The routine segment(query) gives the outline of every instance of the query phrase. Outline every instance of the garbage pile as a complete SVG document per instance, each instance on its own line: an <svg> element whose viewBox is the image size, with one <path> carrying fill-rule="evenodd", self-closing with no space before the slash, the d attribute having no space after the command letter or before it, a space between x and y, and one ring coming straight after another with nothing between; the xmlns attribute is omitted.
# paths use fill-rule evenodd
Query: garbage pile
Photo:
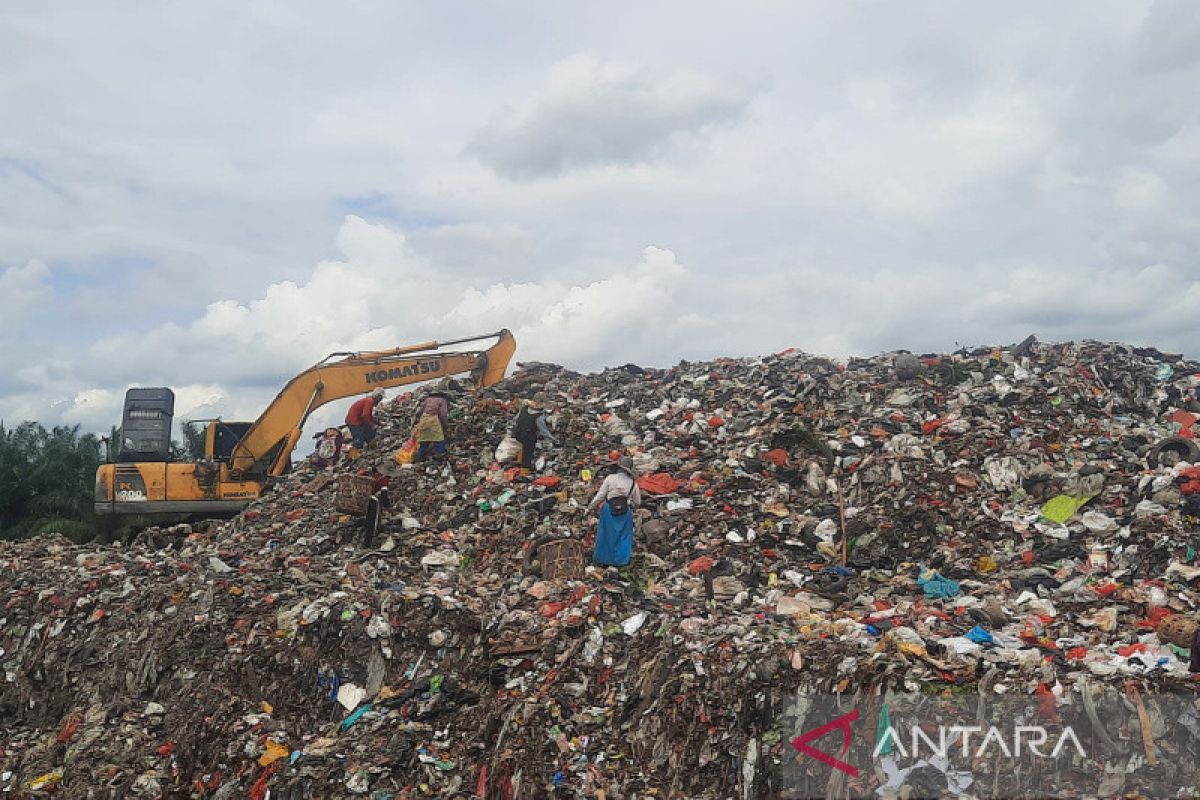
<svg viewBox="0 0 1200 800"><path fill-rule="evenodd" d="M300 466L236 518L204 529L185 524L147 530L126 546L73 545L59 536L0 544L0 795L8 797L371 798L461 797L736 798L802 796L791 782L797 770L822 784L834 773L819 760L800 761L791 741L803 722L786 709L807 694L879 698L891 692L1026 697L1033 711L1101 703L1125 731L1074 764L1125 792L1177 746L1194 755L1200 725L1185 715L1158 713L1148 746L1139 732L1157 695L1194 691L1188 662L1200 571L1194 536L1200 511L1200 451L1194 443L1200 364L1150 349L1095 343L1041 344L1031 338L1017 346L923 356L896 352L842 363L797 352L649 369L629 365L586 376L547 364L527 364L491 390L455 394L446 458L405 466L395 462L414 421L415 398L398 397L381 410L381 435L359 456L322 471ZM637 511L634 562L618 571L588 565L595 520L584 509L608 467L626 454L634 459L645 503ZM521 399L545 395L557 443L539 448L533 471L495 460ZM360 519L335 510L340 475L385 475L392 502L369 546ZM906 774L863 773L854 790L896 792ZM980 763L973 778L992 786L1000 766Z"/></svg>

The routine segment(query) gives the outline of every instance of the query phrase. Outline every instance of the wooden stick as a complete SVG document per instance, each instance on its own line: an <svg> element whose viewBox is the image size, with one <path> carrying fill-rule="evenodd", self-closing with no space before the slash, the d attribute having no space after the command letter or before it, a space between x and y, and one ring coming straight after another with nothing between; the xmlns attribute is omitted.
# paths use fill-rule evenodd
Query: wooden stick
<svg viewBox="0 0 1200 800"><path fill-rule="evenodd" d="M1154 767L1157 762L1155 753L1150 719L1135 684L1131 681L1126 681L1125 686L1127 695L1131 697L1135 705L1139 720L1142 741L1148 764Z"/></svg>
<svg viewBox="0 0 1200 800"><path fill-rule="evenodd" d="M842 566L845 567L847 563L847 550L848 534L845 513L845 505L840 476L838 476L837 481L840 520L842 536L841 559Z"/></svg>

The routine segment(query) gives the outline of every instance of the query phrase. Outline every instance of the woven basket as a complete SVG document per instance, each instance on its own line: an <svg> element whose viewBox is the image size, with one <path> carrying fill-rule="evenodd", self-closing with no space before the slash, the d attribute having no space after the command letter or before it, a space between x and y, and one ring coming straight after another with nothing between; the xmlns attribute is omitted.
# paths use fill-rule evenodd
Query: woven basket
<svg viewBox="0 0 1200 800"><path fill-rule="evenodd" d="M570 539L561 539L543 544L537 549L536 559L540 567L542 577L549 580L559 579L570 580L580 580L584 573L584 562L582 548L578 541Z"/></svg>
<svg viewBox="0 0 1200 800"><path fill-rule="evenodd" d="M1190 617L1178 614L1174 614L1163 619L1157 627L1156 632L1160 640L1164 642L1169 642L1181 648L1191 648L1196 630L1200 625L1196 620Z"/></svg>
<svg viewBox="0 0 1200 800"><path fill-rule="evenodd" d="M338 489L335 499L335 510L340 513L361 516L366 515L369 499L373 492L375 480L368 476L344 475L339 477Z"/></svg>

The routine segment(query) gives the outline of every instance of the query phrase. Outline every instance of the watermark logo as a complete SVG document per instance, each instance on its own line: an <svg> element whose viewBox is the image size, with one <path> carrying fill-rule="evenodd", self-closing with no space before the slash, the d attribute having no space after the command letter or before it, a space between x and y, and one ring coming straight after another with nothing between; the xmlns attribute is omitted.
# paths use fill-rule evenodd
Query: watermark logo
<svg viewBox="0 0 1200 800"><path fill-rule="evenodd" d="M1056 733L1040 725L1016 725L1009 739L1003 729L993 726L939 726L936 740L918 724L909 725L909 748L904 748L904 739L890 724L877 741L871 757L878 758L886 750L893 748L903 757L935 757L945 759L961 745L962 758L1000 757L1020 758L1027 753L1039 758L1058 759L1067 745L1073 747L1080 757L1087 758L1087 753L1072 727L1068 726ZM976 749L971 749L971 735L984 733ZM1050 752L1043 752L1042 747L1052 740L1056 742Z"/></svg>
<svg viewBox="0 0 1200 800"><path fill-rule="evenodd" d="M905 758L947 758L958 752L964 758L1020 758L1025 755L1057 760L1069 746L1080 758L1087 758L1087 752L1073 728L1068 725L1054 732L1042 725L1015 725L1010 732L1004 727L954 724L933 726L914 721L898 729L890 722L878 733L871 755L872 760L894 752ZM861 715L857 708L820 726L805 732L790 741L793 749L852 777L858 777L860 769L843 760L851 750L853 725ZM838 730L842 735L842 746L838 757L816 748L809 743ZM1043 749L1052 741L1053 745L1048 751ZM972 747L972 736L978 735L975 740L976 745Z"/></svg>
<svg viewBox="0 0 1200 800"><path fill-rule="evenodd" d="M1060 792L1087 794L1133 784L1117 773L1152 762L1139 746L1142 737L1130 734L1130 725L1137 725L1139 717L1124 712L1130 697L1106 688L1086 703L1078 699L1052 704L1043 697L986 697L975 694L915 694L861 695L853 699L831 695L801 695L786 706L780 721L786 734L780 743L791 755L778 761L778 784L794 797L824 796L829 781L840 777L846 797L867 797L898 792L907 785L916 796L936 796L938 792L970 793L987 798L1025 798ZM1118 741L1120 749L1113 753L1095 726L1098 702L1105 720L1121 717L1124 728L1109 732L1108 741ZM1170 696L1156 699L1157 719L1186 712L1188 707ZM1200 714L1193 709L1181 718L1190 725L1195 719L1195 742L1200 747ZM1139 785L1150 788L1157 776L1149 776ZM1035 785L1020 777L1039 774Z"/></svg>
<svg viewBox="0 0 1200 800"><path fill-rule="evenodd" d="M843 735L843 743L840 755L843 759L851 748L852 725L859 717L858 709L849 712L826 724L795 737L791 742L792 747L798 752L808 755L823 763L857 778L860 773L857 768L834 756L809 746L808 742L818 739L835 730L840 730Z"/></svg>

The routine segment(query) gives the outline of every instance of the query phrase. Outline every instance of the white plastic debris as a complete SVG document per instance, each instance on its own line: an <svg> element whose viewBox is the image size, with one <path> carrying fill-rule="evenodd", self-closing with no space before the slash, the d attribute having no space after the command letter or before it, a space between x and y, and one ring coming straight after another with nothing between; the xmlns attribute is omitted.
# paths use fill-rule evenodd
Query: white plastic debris
<svg viewBox="0 0 1200 800"><path fill-rule="evenodd" d="M1099 533L1116 531L1120 525L1113 519L1107 515L1096 511L1087 511L1081 517L1081 523L1090 531L1094 533Z"/></svg>
<svg viewBox="0 0 1200 800"><path fill-rule="evenodd" d="M353 711L362 702L366 695L366 690L353 683L345 683L340 686L338 690L336 700L348 711Z"/></svg>

